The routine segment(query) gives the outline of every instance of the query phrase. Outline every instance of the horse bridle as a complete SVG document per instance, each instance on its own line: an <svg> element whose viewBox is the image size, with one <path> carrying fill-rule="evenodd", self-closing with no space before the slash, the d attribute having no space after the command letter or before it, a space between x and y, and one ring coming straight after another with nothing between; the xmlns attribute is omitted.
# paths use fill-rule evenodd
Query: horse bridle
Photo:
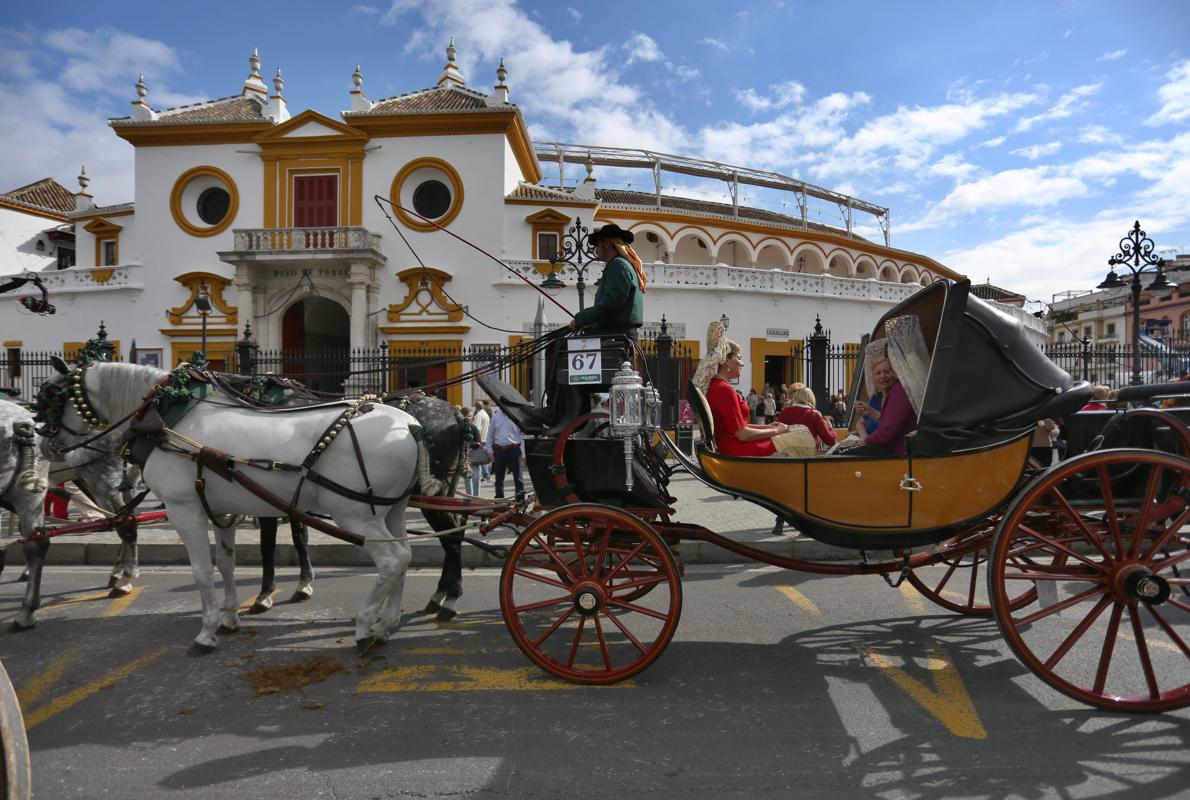
<svg viewBox="0 0 1190 800"><path fill-rule="evenodd" d="M60 455L79 449L86 449L107 455L116 454L121 448L114 450L103 450L91 446L92 443L112 433L114 429L131 419L139 409L135 410L114 424L104 421L87 396L85 381L86 372L90 365L86 364L74 370L69 377L69 392L70 400L77 414L87 426L86 431L76 431L59 420L57 427L78 439L93 431L97 431L92 437L66 447L55 446L55 452Z"/></svg>

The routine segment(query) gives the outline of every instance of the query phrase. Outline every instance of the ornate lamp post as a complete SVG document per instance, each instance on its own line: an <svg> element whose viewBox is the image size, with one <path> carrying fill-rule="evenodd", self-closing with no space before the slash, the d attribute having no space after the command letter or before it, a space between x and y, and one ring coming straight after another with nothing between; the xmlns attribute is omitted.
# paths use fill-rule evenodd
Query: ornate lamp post
<svg viewBox="0 0 1190 800"><path fill-rule="evenodd" d="M245 375L255 375L256 350L260 347L252 339L251 324L247 321L243 334L243 338L235 343L239 373Z"/></svg>
<svg viewBox="0 0 1190 800"><path fill-rule="evenodd" d="M1155 245L1136 221L1131 231L1119 243L1120 251L1108 260L1110 269L1105 279L1097 288L1112 289L1130 286L1132 305L1132 373L1129 385L1138 385L1142 383L1140 364L1140 315L1139 302L1142 289L1141 275L1154 267L1155 277L1147 289L1160 297L1168 297L1177 285L1169 281L1164 274L1165 260L1154 256ZM1124 265L1131 271L1131 281L1126 281L1113 268L1118 265Z"/></svg>
<svg viewBox="0 0 1190 800"><path fill-rule="evenodd" d="M209 288L205 282L200 284L198 291L195 298L195 307L199 313L202 320L201 337L201 349L204 360L206 359L207 343L207 328L208 318L212 310L212 306L209 292Z"/></svg>
<svg viewBox="0 0 1190 800"><path fill-rule="evenodd" d="M575 222L563 236L558 252L550 258L551 272L541 283L542 288L552 293L562 288L565 283L557 276L563 265L569 265L575 270L577 277L576 287L578 291L579 305L581 311L584 307L585 274L588 268L597 261L595 250L588 240L590 230L581 224L581 218L576 217Z"/></svg>
<svg viewBox="0 0 1190 800"><path fill-rule="evenodd" d="M103 352L105 361L110 362L114 361L115 346L109 341L104 321L101 320L96 337Z"/></svg>

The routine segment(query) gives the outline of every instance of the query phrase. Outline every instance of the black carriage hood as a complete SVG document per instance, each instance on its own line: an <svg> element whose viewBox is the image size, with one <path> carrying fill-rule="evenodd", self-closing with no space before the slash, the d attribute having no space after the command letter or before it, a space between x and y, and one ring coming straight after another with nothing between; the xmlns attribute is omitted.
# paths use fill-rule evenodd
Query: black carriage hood
<svg viewBox="0 0 1190 800"><path fill-rule="evenodd" d="M884 321L907 314L918 314L927 343L933 343L930 370L912 451L919 455L937 455L1003 440L1032 428L1041 419L1062 416L1081 407L1090 396L1091 386L1073 381L1071 376L1048 359L1039 347L1030 340L1021 322L989 303L970 295L970 281L953 282L944 279L928 286L883 315L871 338L884 338Z"/></svg>

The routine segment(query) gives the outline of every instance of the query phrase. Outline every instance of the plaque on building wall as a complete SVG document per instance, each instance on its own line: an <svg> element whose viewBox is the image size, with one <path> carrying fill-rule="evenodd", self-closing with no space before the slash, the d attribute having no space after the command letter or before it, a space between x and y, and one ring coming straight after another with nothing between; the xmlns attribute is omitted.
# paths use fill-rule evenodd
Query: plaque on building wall
<svg viewBox="0 0 1190 800"><path fill-rule="evenodd" d="M789 330L782 328L766 328L766 333L765 331L766 338L789 339Z"/></svg>

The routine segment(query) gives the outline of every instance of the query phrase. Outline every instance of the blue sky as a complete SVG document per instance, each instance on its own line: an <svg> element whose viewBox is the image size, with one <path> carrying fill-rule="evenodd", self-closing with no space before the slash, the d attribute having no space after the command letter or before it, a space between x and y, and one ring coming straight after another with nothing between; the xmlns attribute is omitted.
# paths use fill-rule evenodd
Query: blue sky
<svg viewBox="0 0 1190 800"><path fill-rule="evenodd" d="M359 61L372 99L431 86L441 70L445 40L454 34L467 84L490 91L499 57L508 63L512 100L522 106L535 139L647 148L781 172L892 208L892 245L931 256L963 272L1039 298L1099 282L1118 241L1138 217L1159 248L1190 253L1190 1L1166 0L1123 2L934 2L767 0L734 3L471 0L260 4L210 1L197 11L175 3L5 3L0 15L0 190L50 175L73 189L79 164L86 163L98 203L132 200L131 149L106 129L105 118L127 114L137 73L144 72L155 108L237 93L252 46L260 49L266 80L281 66L291 111L310 108L333 115L347 107L351 71ZM727 197L724 184L672 176L665 191L717 199ZM647 176L605 171L598 175L602 186L651 185ZM778 210L792 208L791 198L752 190L746 202ZM826 223L841 224L835 209L818 206L812 213ZM860 217L860 232L880 238L871 220Z"/></svg>

